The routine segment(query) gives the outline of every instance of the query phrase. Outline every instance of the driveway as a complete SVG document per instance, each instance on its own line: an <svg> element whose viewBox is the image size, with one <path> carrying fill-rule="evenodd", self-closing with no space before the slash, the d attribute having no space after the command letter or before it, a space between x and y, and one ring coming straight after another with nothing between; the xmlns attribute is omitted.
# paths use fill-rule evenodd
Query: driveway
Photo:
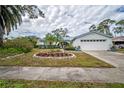
<svg viewBox="0 0 124 93"><path fill-rule="evenodd" d="M82 51L84 52L95 57L104 61L108 63L113 65L118 68L124 68L124 54L122 53L113 52L109 51Z"/></svg>

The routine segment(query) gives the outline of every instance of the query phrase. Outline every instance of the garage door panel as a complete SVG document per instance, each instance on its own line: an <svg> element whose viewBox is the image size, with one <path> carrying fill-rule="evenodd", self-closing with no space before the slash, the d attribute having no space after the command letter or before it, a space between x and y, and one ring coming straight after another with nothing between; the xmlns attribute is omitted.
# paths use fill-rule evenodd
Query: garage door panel
<svg viewBox="0 0 124 93"><path fill-rule="evenodd" d="M94 42L85 42L87 43L82 43L81 45L81 49L84 50L106 50L107 48L105 42L104 43L102 42L96 42L98 43Z"/></svg>

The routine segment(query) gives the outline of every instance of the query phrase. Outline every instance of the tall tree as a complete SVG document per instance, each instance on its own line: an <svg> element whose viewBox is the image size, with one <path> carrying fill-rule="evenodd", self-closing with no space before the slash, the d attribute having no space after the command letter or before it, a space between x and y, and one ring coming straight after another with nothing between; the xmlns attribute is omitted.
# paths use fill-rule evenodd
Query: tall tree
<svg viewBox="0 0 124 93"><path fill-rule="evenodd" d="M52 46L55 41L56 43L56 36L51 34L52 33L47 33L45 37L46 38L44 38L46 43L51 46L51 44Z"/></svg>
<svg viewBox="0 0 124 93"><path fill-rule="evenodd" d="M97 28L98 31L103 33L106 34L111 35L110 26L115 23L115 20L107 19L105 20L104 20L101 22L99 24Z"/></svg>
<svg viewBox="0 0 124 93"><path fill-rule="evenodd" d="M124 20L121 20L117 22L116 25L117 27L114 28L113 31L118 34L120 34L120 36L122 36L124 32Z"/></svg>
<svg viewBox="0 0 124 93"><path fill-rule="evenodd" d="M0 47L3 43L3 38L4 34L7 34L8 35L10 31L16 29L18 25L20 25L22 22L22 16L28 15L30 19L31 18L38 18L38 16L40 16L44 18L45 16L44 14L37 6L33 5L22 5L24 6L20 5L1 5L0 8Z"/></svg>
<svg viewBox="0 0 124 93"><path fill-rule="evenodd" d="M68 30L67 28L59 28L52 31L52 33L57 37L57 41L56 44L59 43L61 43L61 47L62 46L62 42L65 40L63 38L67 36Z"/></svg>
<svg viewBox="0 0 124 93"><path fill-rule="evenodd" d="M89 30L90 32L95 31L97 31L97 28L94 24L90 26Z"/></svg>
<svg viewBox="0 0 124 93"><path fill-rule="evenodd" d="M117 34L120 34L121 37L123 32L124 34L124 28L120 27L115 27L114 26L113 31L115 35L115 38Z"/></svg>

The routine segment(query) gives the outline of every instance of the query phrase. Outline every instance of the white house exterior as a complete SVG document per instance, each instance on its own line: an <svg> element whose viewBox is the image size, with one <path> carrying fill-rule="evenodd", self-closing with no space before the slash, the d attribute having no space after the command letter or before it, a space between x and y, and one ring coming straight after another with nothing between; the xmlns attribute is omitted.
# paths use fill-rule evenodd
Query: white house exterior
<svg viewBox="0 0 124 93"><path fill-rule="evenodd" d="M80 47L81 50L111 50L109 49L113 46L112 41L112 36L106 35L102 33L96 32L89 32L78 36L73 39L73 43L72 43L74 47Z"/></svg>

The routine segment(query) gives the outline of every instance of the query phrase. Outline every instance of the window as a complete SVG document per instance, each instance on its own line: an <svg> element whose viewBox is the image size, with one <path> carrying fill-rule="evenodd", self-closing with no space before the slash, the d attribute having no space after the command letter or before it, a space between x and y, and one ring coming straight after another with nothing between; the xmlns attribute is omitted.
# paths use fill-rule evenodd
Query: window
<svg viewBox="0 0 124 93"><path fill-rule="evenodd" d="M103 42L107 41L105 40L104 38Z"/></svg>
<svg viewBox="0 0 124 93"><path fill-rule="evenodd" d="M96 40L93 40L94 43Z"/></svg>
<svg viewBox="0 0 124 93"><path fill-rule="evenodd" d="M105 42L107 40L103 39L99 39L95 40L96 39L92 40L91 39L89 40L79 40L82 42Z"/></svg>
<svg viewBox="0 0 124 93"><path fill-rule="evenodd" d="M92 42L92 40L89 41Z"/></svg>

